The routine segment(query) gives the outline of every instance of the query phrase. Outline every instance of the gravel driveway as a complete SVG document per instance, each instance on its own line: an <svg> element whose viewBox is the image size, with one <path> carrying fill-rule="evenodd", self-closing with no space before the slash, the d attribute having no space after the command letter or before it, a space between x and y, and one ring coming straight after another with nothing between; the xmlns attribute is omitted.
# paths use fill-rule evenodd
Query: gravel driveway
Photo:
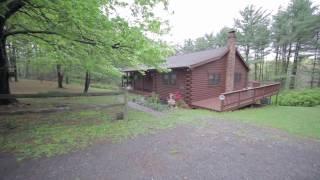
<svg viewBox="0 0 320 180"><path fill-rule="evenodd" d="M173 129L163 130L154 134L141 136L119 143L101 143L81 151L51 158L24 161L17 164L12 157L4 154L0 155L0 179L40 180L45 179L86 179L104 179L108 180L119 179L123 180L134 179L144 180L173 179L181 180L186 179L250 179L254 180L259 179L283 179L309 179L320 180L320 141L304 139L291 136L277 130L257 127L233 121L210 119L212 120L200 120L206 122L205 125L186 125L177 127Z"/></svg>

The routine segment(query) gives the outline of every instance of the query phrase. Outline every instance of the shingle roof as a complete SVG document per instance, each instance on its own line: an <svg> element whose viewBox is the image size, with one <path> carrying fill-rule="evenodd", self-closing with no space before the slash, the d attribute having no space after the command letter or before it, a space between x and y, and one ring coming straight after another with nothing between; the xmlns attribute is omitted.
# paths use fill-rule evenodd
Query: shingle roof
<svg viewBox="0 0 320 180"><path fill-rule="evenodd" d="M228 47L220 47L222 48L211 49L197 52L184 54L180 55L174 56L169 57L164 65L164 67L169 68L178 68L189 67L189 68L204 64L210 61L221 59L228 51ZM132 71L154 69L154 68L141 67L139 68L126 68L122 71Z"/></svg>
<svg viewBox="0 0 320 180"><path fill-rule="evenodd" d="M191 53L180 55L169 57L166 62L166 66L167 68L171 68L190 67L196 65L200 63L202 64L204 62L211 59L219 59L223 56L228 52L228 48L226 47L221 47L223 48L211 49L198 52Z"/></svg>

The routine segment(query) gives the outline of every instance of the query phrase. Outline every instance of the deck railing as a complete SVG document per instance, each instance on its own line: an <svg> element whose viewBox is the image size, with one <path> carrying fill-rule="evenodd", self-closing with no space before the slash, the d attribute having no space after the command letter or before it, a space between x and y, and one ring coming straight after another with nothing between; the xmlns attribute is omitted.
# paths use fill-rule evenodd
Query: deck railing
<svg viewBox="0 0 320 180"><path fill-rule="evenodd" d="M266 97L269 97L278 93L280 89L280 83L273 83L275 84L264 85L257 87L249 88L241 90L234 91L223 93L219 97L221 101L221 111L224 111L237 109L241 107L255 103L257 101L262 99Z"/></svg>

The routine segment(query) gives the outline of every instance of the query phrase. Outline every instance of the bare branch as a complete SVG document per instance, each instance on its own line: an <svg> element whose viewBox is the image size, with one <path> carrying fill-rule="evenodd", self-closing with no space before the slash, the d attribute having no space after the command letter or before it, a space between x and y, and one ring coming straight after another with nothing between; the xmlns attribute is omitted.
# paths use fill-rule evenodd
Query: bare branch
<svg viewBox="0 0 320 180"><path fill-rule="evenodd" d="M35 34L39 34L56 35L62 37L66 39L81 43L85 44L96 45L96 42L93 40L89 40L91 39L85 38L88 40L77 39L73 39L64 35L53 31L41 30L29 30L25 29L27 30L19 30L5 33L4 37L6 37L20 34L25 35Z"/></svg>

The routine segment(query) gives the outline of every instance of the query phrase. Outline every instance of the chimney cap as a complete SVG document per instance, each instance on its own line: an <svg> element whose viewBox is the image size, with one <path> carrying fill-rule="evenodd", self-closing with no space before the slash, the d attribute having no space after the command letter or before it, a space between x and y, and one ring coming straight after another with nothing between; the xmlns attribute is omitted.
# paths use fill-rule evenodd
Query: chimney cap
<svg viewBox="0 0 320 180"><path fill-rule="evenodd" d="M236 38L236 33L234 32L237 32L233 29L231 29L228 34L228 38L230 39L231 38Z"/></svg>

